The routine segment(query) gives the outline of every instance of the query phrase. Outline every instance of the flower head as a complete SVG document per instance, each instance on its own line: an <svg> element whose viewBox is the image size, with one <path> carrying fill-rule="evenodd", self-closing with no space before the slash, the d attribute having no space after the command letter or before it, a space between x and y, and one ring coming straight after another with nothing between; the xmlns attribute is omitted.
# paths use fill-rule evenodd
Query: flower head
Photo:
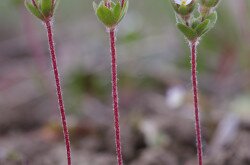
<svg viewBox="0 0 250 165"><path fill-rule="evenodd" d="M200 3L205 6L208 7L216 7L216 6L219 2L221 0L200 0Z"/></svg>
<svg viewBox="0 0 250 165"><path fill-rule="evenodd" d="M193 11L196 5L196 0L171 0L172 5L177 14L181 16L182 17L189 17L189 16Z"/></svg>
<svg viewBox="0 0 250 165"><path fill-rule="evenodd" d="M123 19L127 12L129 3L128 0L126 0L123 6L122 7L119 1L115 2L107 0L103 0L98 4L97 5L94 1L93 3L93 6L97 16L100 21L108 28L113 28L117 25L118 25L121 20Z"/></svg>
<svg viewBox="0 0 250 165"><path fill-rule="evenodd" d="M41 20L43 21L47 21L51 19L53 16L56 8L59 2L59 0L25 0L25 5L28 10L35 16Z"/></svg>
<svg viewBox="0 0 250 165"><path fill-rule="evenodd" d="M179 5L184 5L184 6L188 5L193 1L191 0L175 0L175 3Z"/></svg>
<svg viewBox="0 0 250 165"><path fill-rule="evenodd" d="M211 14L212 12L213 14L213 12L220 1L221 0L200 0L199 11L201 14L203 18L204 18Z"/></svg>

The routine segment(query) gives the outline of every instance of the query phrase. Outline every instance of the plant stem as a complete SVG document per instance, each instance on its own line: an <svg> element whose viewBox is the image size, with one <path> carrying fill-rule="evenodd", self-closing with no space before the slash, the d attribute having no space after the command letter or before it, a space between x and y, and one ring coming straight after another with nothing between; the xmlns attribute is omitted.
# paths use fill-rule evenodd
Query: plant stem
<svg viewBox="0 0 250 165"><path fill-rule="evenodd" d="M109 33L110 37L111 58L111 64L112 84L112 88L113 106L114 116L115 132L116 148L118 165L122 165L123 164L121 146L120 127L119 121L119 117L118 100L118 96L117 77L117 61L116 52L115 33L115 28L111 28Z"/></svg>
<svg viewBox="0 0 250 165"><path fill-rule="evenodd" d="M48 39L50 51L52 63L56 83L56 87L58 100L61 116L63 130L65 143L66 145L67 157L68 165L71 165L71 156L70 143L68 130L67 125L66 116L64 107L62 94L60 82L59 74L57 66L57 63L55 49L53 35L52 29L51 22L50 20L46 21L45 22L45 23L47 30Z"/></svg>
<svg viewBox="0 0 250 165"><path fill-rule="evenodd" d="M192 41L194 42L190 42L191 56L191 64L192 70L191 68L192 73L192 77L193 93L194 104L195 114L195 125L197 146L197 152L199 165L202 165L202 155L203 157L202 148L201 133L200 120L199 115L198 98L198 94L197 77L197 66L196 57L197 57L196 53L197 45L197 41Z"/></svg>

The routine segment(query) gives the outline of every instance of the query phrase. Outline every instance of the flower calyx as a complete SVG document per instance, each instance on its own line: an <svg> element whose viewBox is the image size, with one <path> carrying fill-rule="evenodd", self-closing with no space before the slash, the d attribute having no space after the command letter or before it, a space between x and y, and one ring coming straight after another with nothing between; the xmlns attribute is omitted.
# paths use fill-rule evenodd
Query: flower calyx
<svg viewBox="0 0 250 165"><path fill-rule="evenodd" d="M199 11L202 16L202 17L206 17L207 16L213 12L220 1L221 0L200 0L199 9Z"/></svg>
<svg viewBox="0 0 250 165"><path fill-rule="evenodd" d="M196 0L170 0L173 7L177 15L184 19L186 22L190 17L190 16L194 10L196 5Z"/></svg>
<svg viewBox="0 0 250 165"><path fill-rule="evenodd" d="M25 5L28 10L36 17L41 20L45 22L45 21L49 21L53 16L56 9L58 5L60 0L25 0Z"/></svg>
<svg viewBox="0 0 250 165"><path fill-rule="evenodd" d="M115 2L107 0L103 0L98 4L97 5L94 1L93 3L93 7L98 18L106 27L111 29L112 28L116 27L124 17L126 15L128 8L129 4L128 0L126 0L123 6L120 5L122 4L118 1Z"/></svg>

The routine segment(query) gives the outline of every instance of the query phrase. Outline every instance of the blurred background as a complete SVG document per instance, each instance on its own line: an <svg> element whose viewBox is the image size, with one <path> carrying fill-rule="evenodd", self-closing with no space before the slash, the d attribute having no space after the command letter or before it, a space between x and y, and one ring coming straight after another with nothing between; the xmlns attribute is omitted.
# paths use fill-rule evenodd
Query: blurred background
<svg viewBox="0 0 250 165"><path fill-rule="evenodd" d="M120 110L124 163L128 165L196 165L196 155L191 84L190 77L189 46L175 26L175 16L168 0L130 0L129 11L125 19L119 26L117 39L119 78ZM21 0L1 0L0 5L0 165L66 165L66 158L54 83L47 44L46 32L43 25L26 11ZM98 22L92 7L92 0L61 0L54 22L55 37L58 60L71 138L74 165L116 165L111 91L109 42L108 35L102 24ZM250 0L223 0L218 7L218 21L215 29L211 31L201 40L198 50L199 90L204 152L206 165L250 165L250 47Z"/></svg>

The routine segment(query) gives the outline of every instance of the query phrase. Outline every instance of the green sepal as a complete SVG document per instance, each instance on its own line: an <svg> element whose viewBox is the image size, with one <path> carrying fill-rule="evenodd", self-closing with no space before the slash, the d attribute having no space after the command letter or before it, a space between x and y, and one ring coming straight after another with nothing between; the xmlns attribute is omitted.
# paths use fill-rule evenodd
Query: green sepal
<svg viewBox="0 0 250 165"><path fill-rule="evenodd" d="M114 7L112 9L113 16L116 22L118 22L120 18L121 14L121 10L122 10L120 3L116 3Z"/></svg>
<svg viewBox="0 0 250 165"><path fill-rule="evenodd" d="M178 15L185 16L189 16L194 10L196 6L196 0L192 0L188 5L180 5L175 2L175 0L170 0L171 3L173 8Z"/></svg>
<svg viewBox="0 0 250 165"><path fill-rule="evenodd" d="M196 32L199 37L203 35L203 34L209 30L209 27L210 21L211 20L207 19L206 20L199 24L195 29Z"/></svg>
<svg viewBox="0 0 250 165"><path fill-rule="evenodd" d="M196 31L193 29L183 24L179 23L177 23L177 26L179 30L180 30L189 41L193 41L193 40L197 39L198 36L197 35Z"/></svg>
<svg viewBox="0 0 250 165"><path fill-rule="evenodd" d="M124 5L122 8L119 1L115 3L113 2L111 2L110 8L106 7L104 1L101 1L98 6L94 1L93 3L93 7L98 18L106 27L111 28L116 26L124 17L127 12L128 8L128 1L125 1Z"/></svg>
<svg viewBox="0 0 250 165"><path fill-rule="evenodd" d="M188 7L184 5L180 5L179 10L178 8L178 13L182 15L185 15L190 14L189 11Z"/></svg>
<svg viewBox="0 0 250 165"><path fill-rule="evenodd" d="M96 14L98 18L102 23L108 27L112 27L115 26L117 22L116 21L111 10L106 7L105 5L102 5L98 7L96 11Z"/></svg>
<svg viewBox="0 0 250 165"><path fill-rule="evenodd" d="M201 0L201 4L207 7L214 7L218 4L220 0Z"/></svg>
<svg viewBox="0 0 250 165"><path fill-rule="evenodd" d="M125 1L124 5L121 11L120 17L118 21L120 22L125 16L128 10L129 5L129 1Z"/></svg>
<svg viewBox="0 0 250 165"><path fill-rule="evenodd" d="M25 3L25 5L28 11L36 17L41 20L44 20L44 16L43 15L40 11L39 9L38 9L31 3L26 0Z"/></svg>
<svg viewBox="0 0 250 165"><path fill-rule="evenodd" d="M53 12L53 5L51 0L42 0L41 3L41 10L44 16L46 17L50 17Z"/></svg>
<svg viewBox="0 0 250 165"><path fill-rule="evenodd" d="M35 2L35 4L32 3L31 0L25 0L25 5L28 10L35 16L41 20L44 21L50 20L51 17L53 17L53 15L55 12L56 8L57 8L60 1L61 0L53 0L55 1L49 0L34 0ZM52 3L53 2L55 3Z"/></svg>

